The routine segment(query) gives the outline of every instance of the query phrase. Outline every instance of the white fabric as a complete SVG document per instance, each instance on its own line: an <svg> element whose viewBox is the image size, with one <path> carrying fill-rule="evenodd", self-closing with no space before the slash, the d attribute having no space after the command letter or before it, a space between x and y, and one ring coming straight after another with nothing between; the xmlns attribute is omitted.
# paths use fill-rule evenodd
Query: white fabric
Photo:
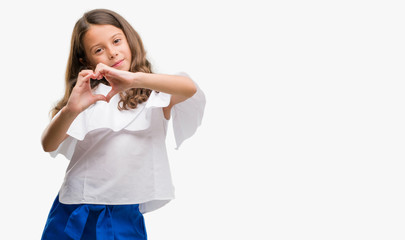
<svg viewBox="0 0 405 240"><path fill-rule="evenodd" d="M153 90L147 102L138 105L136 109L119 111L117 107L119 99L118 95L114 96L109 103L98 101L80 114L74 121L67 132L68 136L50 156L55 157L59 154L64 155L70 162L67 168L65 178L59 193L60 202L67 204L110 204L114 205L127 204L140 204L140 211L144 213L149 212L161 207L174 198L174 188L171 177L165 142L168 121L164 118L162 107L169 106L171 95ZM177 149L183 141L194 134L202 119L205 105L205 96L197 85L197 93L185 101L175 105L172 109L173 132L175 136ZM112 89L107 85L100 84L93 93L106 95Z"/></svg>
<svg viewBox="0 0 405 240"><path fill-rule="evenodd" d="M194 96L184 101L173 106L171 112L173 120L173 131L177 146L176 149L178 149L184 140L185 140L193 135L201 124L202 118L204 113L205 103L205 96L203 92L199 88L196 82L197 91ZM179 73L182 75L189 76L185 73Z"/></svg>

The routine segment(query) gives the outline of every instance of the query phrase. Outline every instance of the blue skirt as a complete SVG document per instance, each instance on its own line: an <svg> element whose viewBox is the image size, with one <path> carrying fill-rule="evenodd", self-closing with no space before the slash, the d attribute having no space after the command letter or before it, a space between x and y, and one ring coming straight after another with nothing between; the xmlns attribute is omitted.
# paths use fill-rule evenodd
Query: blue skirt
<svg viewBox="0 0 405 240"><path fill-rule="evenodd" d="M107 205L85 204L64 204L59 202L59 194L55 200L50 211L43 233L42 240L92 240L147 240L147 235L143 215L140 213L138 204L124 205Z"/></svg>

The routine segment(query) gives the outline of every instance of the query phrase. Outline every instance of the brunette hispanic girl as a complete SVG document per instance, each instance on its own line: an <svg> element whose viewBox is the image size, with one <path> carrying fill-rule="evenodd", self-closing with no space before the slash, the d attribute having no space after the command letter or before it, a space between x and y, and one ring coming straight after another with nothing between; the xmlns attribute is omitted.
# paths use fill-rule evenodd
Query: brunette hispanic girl
<svg viewBox="0 0 405 240"><path fill-rule="evenodd" d="M52 206L41 239L61 240L68 239L106 239L110 240L137 239L147 239L143 214L158 209L174 198L174 188L172 183L165 141L169 119L172 123L177 149L184 140L192 136L201 123L205 106L205 96L196 83L185 73L171 75L153 73L140 37L128 22L117 13L104 9L97 9L85 13L77 22L73 30L70 53L67 66L65 82L66 90L63 97L52 110L52 119L42 135L42 148L54 157L60 153L70 160L61 188Z"/></svg>

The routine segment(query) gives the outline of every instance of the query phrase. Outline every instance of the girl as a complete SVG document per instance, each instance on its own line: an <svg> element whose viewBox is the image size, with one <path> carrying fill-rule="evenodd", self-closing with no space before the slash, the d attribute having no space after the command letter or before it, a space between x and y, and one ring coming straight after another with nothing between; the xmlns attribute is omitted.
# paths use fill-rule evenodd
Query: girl
<svg viewBox="0 0 405 240"><path fill-rule="evenodd" d="M70 54L65 78L66 90L64 96L52 111L52 120L44 132L42 138L43 149L54 157L60 153L70 160L63 183L51 209L43 232L42 239L62 240L67 239L116 239L146 239L147 235L145 230L143 214L160 208L174 198L174 189L171 179L165 144L165 140L168 121L172 117L173 127L177 148L187 138L194 134L202 119L205 105L205 96L196 84L185 74L173 75L153 74L140 37L127 21L111 10L98 9L87 12L77 22L73 30Z"/></svg>

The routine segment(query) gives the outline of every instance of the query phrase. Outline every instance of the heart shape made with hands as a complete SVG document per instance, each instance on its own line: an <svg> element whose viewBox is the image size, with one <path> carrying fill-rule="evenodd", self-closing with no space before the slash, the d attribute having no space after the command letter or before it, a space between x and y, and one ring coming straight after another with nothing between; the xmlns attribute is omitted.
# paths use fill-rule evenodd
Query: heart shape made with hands
<svg viewBox="0 0 405 240"><path fill-rule="evenodd" d="M107 102L109 102L112 97L118 93L126 90L133 87L132 85L134 77L134 73L127 71L116 69L101 63L99 63L94 71L89 70L91 71L90 78L96 81L101 81L105 84L110 86L111 88L110 92L105 96Z"/></svg>
<svg viewBox="0 0 405 240"><path fill-rule="evenodd" d="M112 97L118 93L117 91L114 91L113 87L112 87L110 82L104 77L100 78L102 79L92 78L90 78L90 88L93 89L97 86L100 85L104 85L112 88L111 89L107 94L96 94L92 93L94 97L95 96L102 96L104 97L99 100L103 100L109 103Z"/></svg>
<svg viewBox="0 0 405 240"><path fill-rule="evenodd" d="M99 80L90 78L90 83L91 89L93 89L97 86L100 85L104 85L110 87L111 87L109 82L104 78L103 78ZM107 96L107 94L103 95L106 96Z"/></svg>

